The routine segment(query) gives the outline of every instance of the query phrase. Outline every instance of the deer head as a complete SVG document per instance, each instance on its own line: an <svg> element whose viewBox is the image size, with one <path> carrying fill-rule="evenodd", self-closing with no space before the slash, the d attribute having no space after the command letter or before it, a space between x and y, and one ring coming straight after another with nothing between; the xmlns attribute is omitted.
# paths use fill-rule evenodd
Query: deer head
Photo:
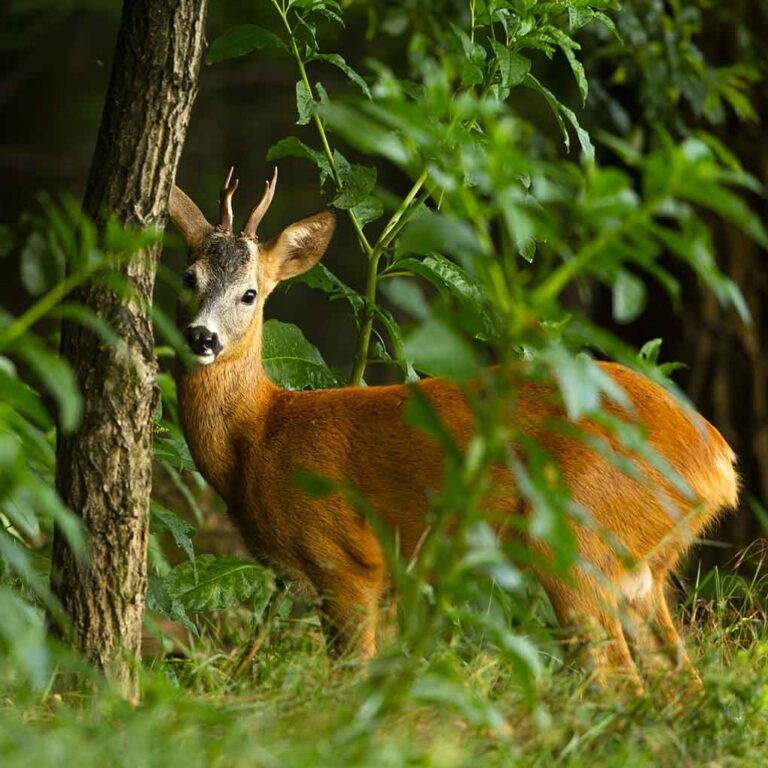
<svg viewBox="0 0 768 768"><path fill-rule="evenodd" d="M260 331L265 299L280 281L304 272L317 263L327 249L335 227L335 216L330 212L320 213L290 225L269 241L261 243L257 230L273 199L277 180L276 168L260 202L251 212L241 233L234 235L232 198L240 180L232 182L233 168L229 173L220 194L220 222L212 227L194 202L178 187L173 188L169 205L171 218L188 245L188 263L184 276L180 317L182 330L191 350L200 364L210 364L233 353L250 338L253 331Z"/></svg>

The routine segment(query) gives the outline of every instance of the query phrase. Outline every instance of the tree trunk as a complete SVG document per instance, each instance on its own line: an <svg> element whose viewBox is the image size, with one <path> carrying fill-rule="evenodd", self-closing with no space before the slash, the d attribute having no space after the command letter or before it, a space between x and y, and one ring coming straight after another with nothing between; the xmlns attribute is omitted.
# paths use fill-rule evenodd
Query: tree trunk
<svg viewBox="0 0 768 768"><path fill-rule="evenodd" d="M89 285L76 297L111 325L125 343L122 350L101 341L84 327L68 322L63 325L61 349L75 371L84 396L84 415L77 433L59 438L57 450L57 487L64 502L82 518L89 532L88 563L77 560L60 534L54 537L52 587L69 618L69 626L55 630L122 689L126 698L138 698L137 676L147 575L146 566L152 450L152 420L156 405L154 337L148 309L151 303L160 244L133 254L129 263L118 268L135 291L138 300L129 301L99 285ZM160 231L165 223L167 205L197 88L197 77L203 49L206 0L125 0L108 91L83 204L84 212L103 225L107 214L114 214L121 224Z"/></svg>

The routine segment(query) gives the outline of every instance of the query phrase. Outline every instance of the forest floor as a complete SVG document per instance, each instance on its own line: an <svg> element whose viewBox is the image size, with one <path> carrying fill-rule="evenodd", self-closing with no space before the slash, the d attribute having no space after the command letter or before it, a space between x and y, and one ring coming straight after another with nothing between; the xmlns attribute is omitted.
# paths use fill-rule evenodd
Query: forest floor
<svg viewBox="0 0 768 768"><path fill-rule="evenodd" d="M715 585L715 598L685 609L685 638L705 682L705 694L691 698L672 674L649 683L646 697L597 691L578 669L559 660L557 653L545 654L545 667L533 698L525 696L512 667L487 650L445 646L414 685L402 687L403 695L383 706L379 688L371 683L369 670L327 659L315 618L282 618L258 653L235 674L242 652L236 646L247 623L236 616L211 619L181 657L147 660L143 669L143 703L134 708L108 690L80 698L0 693L0 763L3 767L94 766L349 766L602 766L768 766L768 628L765 621L765 585L733 578Z"/></svg>

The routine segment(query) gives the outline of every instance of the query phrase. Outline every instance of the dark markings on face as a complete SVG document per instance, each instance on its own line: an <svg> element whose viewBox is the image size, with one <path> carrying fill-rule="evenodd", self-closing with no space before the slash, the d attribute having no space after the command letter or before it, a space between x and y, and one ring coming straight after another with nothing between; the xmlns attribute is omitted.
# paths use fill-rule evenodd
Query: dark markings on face
<svg viewBox="0 0 768 768"><path fill-rule="evenodd" d="M200 298L202 302L220 293L223 289L245 277L252 255L246 242L242 238L216 234L212 236L205 245L200 257L204 261L207 278L205 288L201 294Z"/></svg>

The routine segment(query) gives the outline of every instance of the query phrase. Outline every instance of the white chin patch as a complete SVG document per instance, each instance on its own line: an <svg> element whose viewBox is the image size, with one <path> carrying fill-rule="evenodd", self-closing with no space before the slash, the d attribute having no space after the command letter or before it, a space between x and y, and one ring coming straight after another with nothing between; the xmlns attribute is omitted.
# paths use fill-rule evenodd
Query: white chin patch
<svg viewBox="0 0 768 768"><path fill-rule="evenodd" d="M215 361L216 357L213 353L208 353L204 355L195 355L195 358L198 363L202 365L209 365Z"/></svg>

